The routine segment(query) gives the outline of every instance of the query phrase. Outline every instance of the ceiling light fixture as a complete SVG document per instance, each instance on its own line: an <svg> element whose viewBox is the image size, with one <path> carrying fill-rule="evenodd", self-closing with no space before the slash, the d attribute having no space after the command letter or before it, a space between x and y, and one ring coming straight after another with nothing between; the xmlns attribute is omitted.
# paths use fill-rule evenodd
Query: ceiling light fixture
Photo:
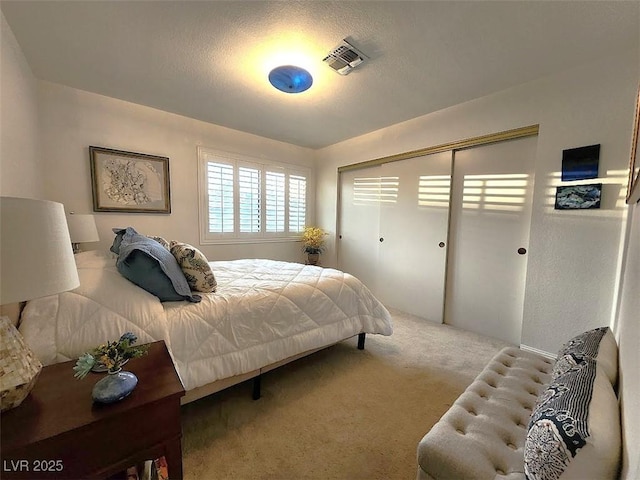
<svg viewBox="0 0 640 480"><path fill-rule="evenodd" d="M269 74L269 82L277 89L286 93L299 93L307 90L313 85L313 78L309 72L303 68L291 65L285 65L274 68Z"/></svg>

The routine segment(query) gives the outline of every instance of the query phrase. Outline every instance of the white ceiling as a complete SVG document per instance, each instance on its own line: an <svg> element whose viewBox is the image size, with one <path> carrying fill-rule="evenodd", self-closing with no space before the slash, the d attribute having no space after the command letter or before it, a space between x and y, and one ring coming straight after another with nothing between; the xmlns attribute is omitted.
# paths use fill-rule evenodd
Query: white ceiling
<svg viewBox="0 0 640 480"><path fill-rule="evenodd" d="M318 148L519 84L625 49L638 48L640 33L640 2L604 1L468 1L283 1L1 1L0 6L36 77L301 146ZM314 85L305 93L287 94L275 90L266 80L270 67L296 62L314 74ZM340 76L321 61L323 57L345 37L371 59L347 76Z"/></svg>

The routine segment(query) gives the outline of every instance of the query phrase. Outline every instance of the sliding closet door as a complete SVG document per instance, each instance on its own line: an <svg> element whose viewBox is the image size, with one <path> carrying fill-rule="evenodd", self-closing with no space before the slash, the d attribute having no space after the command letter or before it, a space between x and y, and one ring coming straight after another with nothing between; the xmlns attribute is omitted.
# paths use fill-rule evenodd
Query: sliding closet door
<svg viewBox="0 0 640 480"><path fill-rule="evenodd" d="M452 186L452 207L445 314L445 322L451 325L502 339L515 344L520 344L523 312L523 306L533 182L533 176L537 137L528 137L454 152L454 178Z"/></svg>
<svg viewBox="0 0 640 480"><path fill-rule="evenodd" d="M389 182L389 196L386 202L380 203L380 227L378 271L378 298L387 306L439 323L443 322L446 251L448 224L452 152L444 152L381 165L381 177Z"/></svg>
<svg viewBox="0 0 640 480"><path fill-rule="evenodd" d="M365 169L342 172L340 189L340 216L338 250L338 262L340 269L357 277L376 295L378 291L377 274L380 202L383 197L380 185L380 166Z"/></svg>

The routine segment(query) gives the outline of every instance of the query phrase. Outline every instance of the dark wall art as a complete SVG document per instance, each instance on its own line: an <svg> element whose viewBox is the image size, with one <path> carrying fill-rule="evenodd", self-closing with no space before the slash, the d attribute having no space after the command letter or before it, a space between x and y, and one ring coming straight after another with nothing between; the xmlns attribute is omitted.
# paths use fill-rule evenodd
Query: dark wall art
<svg viewBox="0 0 640 480"><path fill-rule="evenodd" d="M598 178L600 144L570 149L563 150L562 161L562 170L561 181L567 181Z"/></svg>
<svg viewBox="0 0 640 480"><path fill-rule="evenodd" d="M600 208L602 184L598 184L562 186L557 187L555 203L555 209L563 210L576 209L595 209Z"/></svg>

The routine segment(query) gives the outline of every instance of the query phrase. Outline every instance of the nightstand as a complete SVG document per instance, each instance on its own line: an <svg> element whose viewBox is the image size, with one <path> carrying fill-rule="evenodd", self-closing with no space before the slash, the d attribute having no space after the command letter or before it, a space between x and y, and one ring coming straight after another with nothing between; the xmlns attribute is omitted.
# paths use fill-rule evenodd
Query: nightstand
<svg viewBox="0 0 640 480"><path fill-rule="evenodd" d="M168 462L170 480L182 480L180 399L184 394L184 389L178 377L164 341L150 343L148 355L128 361L125 369L134 373L139 379L138 385L128 397L113 404L99 404L92 401L91 392L94 385L104 374L91 373L83 380L74 379L72 368L76 360L44 367L33 390L20 406L1 414L1 460L0 471L3 479L103 479L139 462L164 456Z"/></svg>

